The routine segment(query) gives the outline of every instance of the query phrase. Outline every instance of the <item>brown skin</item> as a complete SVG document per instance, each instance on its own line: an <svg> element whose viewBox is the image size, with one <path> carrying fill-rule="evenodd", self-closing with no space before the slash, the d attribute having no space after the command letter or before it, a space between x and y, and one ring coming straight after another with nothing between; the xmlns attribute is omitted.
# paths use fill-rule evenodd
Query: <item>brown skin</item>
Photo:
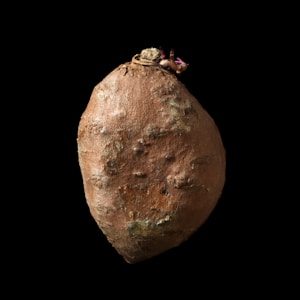
<svg viewBox="0 0 300 300"><path fill-rule="evenodd" d="M225 150L216 124L195 98L178 79L175 75L166 70L160 65L143 65L130 62L120 65L95 86L86 109L82 115L78 130L78 154L86 198L91 214L108 240L125 261L132 264L148 259L179 245L190 237L207 219L215 207L221 195L225 180Z"/></svg>

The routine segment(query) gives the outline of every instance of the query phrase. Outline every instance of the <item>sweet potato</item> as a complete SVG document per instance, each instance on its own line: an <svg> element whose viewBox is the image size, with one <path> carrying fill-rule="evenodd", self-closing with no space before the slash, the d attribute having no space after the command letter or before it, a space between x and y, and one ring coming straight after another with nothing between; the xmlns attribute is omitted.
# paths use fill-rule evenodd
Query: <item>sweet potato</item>
<svg viewBox="0 0 300 300"><path fill-rule="evenodd" d="M148 259L179 245L186 240L206 221L218 202L225 182L226 154L219 131L213 119L194 96L190 93L175 73L168 70L154 60L150 63L138 64L135 59L120 65L95 86L87 106L80 119L77 138L79 162L86 200L93 218L110 243L126 262L132 264Z"/></svg>

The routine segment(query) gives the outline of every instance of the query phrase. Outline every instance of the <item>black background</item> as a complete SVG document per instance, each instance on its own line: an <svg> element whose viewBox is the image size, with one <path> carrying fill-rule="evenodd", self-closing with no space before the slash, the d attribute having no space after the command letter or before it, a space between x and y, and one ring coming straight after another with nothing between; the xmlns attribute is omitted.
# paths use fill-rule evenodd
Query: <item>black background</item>
<svg viewBox="0 0 300 300"><path fill-rule="evenodd" d="M125 297L172 297L182 293L186 299L201 297L203 293L235 295L243 298L262 290L267 292L279 288L270 277L277 278L278 269L286 263L274 262L274 251L280 243L280 225L274 223L271 209L274 198L270 196L270 181L266 180L265 170L273 163L268 160L269 154L265 145L271 139L270 130L272 120L266 121L266 113L274 100L266 96L269 90L269 77L274 67L271 62L269 42L273 41L274 29L266 19L267 11L242 7L218 6L207 8L203 6L191 7L168 5L164 7L158 4L145 8L134 6L106 8L75 6L63 8L44 7L32 18L18 24L10 35L10 42L4 46L8 51L14 53L13 66L5 76L15 79L9 89L16 99L9 115L16 129L10 129L11 146L17 142L19 146L8 149L16 154L18 172L9 171L10 192L15 196L12 223L9 239L14 253L8 277L14 280L27 278L29 283L24 289L38 294L37 285L44 294L73 295L82 292L84 299L121 295ZM85 199L78 161L76 140L79 121L95 85L117 66L132 59L133 55L148 47L162 47L167 53L173 47L176 55L191 64L180 79L214 119L220 131L226 151L227 159L226 181L222 195L217 206L207 221L187 242L156 257L134 265L127 264L110 245L90 215Z"/></svg>

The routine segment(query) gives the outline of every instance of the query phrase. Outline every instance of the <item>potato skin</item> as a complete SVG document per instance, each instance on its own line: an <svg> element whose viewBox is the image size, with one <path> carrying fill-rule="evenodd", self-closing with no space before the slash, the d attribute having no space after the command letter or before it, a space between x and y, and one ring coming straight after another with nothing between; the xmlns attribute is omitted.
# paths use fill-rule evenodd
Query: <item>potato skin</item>
<svg viewBox="0 0 300 300"><path fill-rule="evenodd" d="M206 111L176 76L158 65L148 66L127 62L117 67L95 86L87 106L80 119L77 139L79 163L82 175L86 200L92 216L107 239L126 262L133 264L150 258L179 245L190 237L207 219L219 200L225 182L226 154L219 131L214 121Z"/></svg>

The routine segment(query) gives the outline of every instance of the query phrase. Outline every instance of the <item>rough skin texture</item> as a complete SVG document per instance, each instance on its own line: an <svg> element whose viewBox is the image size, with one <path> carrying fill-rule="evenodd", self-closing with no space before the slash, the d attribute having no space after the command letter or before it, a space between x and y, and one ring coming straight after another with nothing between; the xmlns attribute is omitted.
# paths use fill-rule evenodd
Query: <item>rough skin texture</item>
<svg viewBox="0 0 300 300"><path fill-rule="evenodd" d="M81 117L78 130L78 155L86 199L92 216L107 239L126 262L133 264L150 258L179 245L190 237L207 219L220 198L225 181L225 150L217 127L214 121L197 100L178 79L175 75L159 66L145 66L128 62L120 65L95 86L88 104Z"/></svg>

